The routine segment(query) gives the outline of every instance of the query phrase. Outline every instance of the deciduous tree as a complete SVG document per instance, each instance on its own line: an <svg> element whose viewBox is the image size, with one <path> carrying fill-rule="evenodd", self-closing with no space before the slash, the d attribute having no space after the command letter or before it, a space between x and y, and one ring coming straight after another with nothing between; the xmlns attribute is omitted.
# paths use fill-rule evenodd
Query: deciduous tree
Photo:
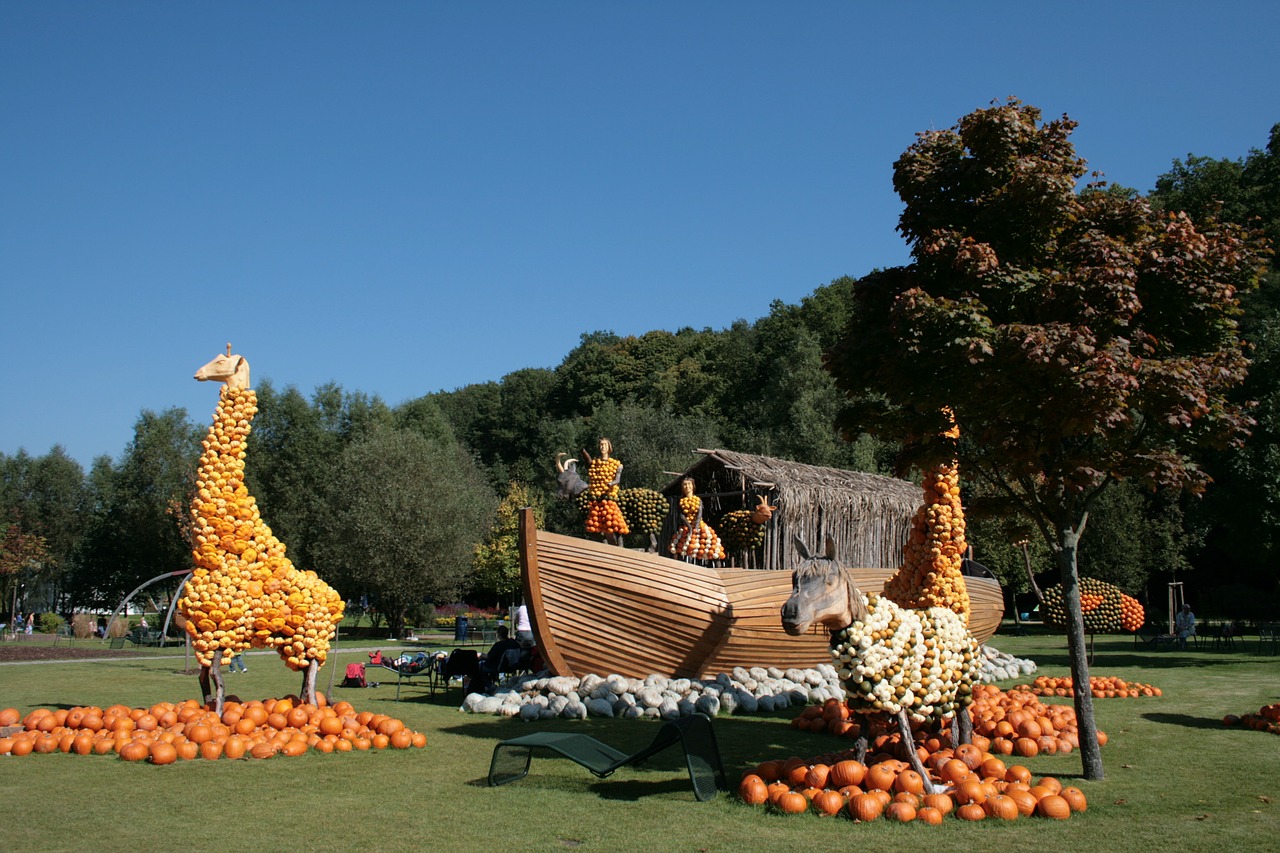
<svg viewBox="0 0 1280 853"><path fill-rule="evenodd" d="M1237 295L1255 284L1262 268L1261 245L1239 228L1217 224L1201 231L1186 215L1158 216L1144 199L1077 186L1086 169L1068 138L1076 124L1066 117L1042 124L1039 109L1013 101L971 113L950 129L923 133L894 165L894 186L906 205L898 227L910 245L913 264L867 276L856 288L857 307L845 339L829 353L828 366L842 389L854 399L845 426L902 440L904 464L959 454L963 474L988 481L1033 521L1056 557L1067 598L1069 648L1075 682L1089 683L1077 566L1078 545L1099 495L1117 479L1173 488L1204 489L1207 478L1192 457L1196 448L1240 442L1250 423L1245 407L1227 397L1245 376L1248 361L1236 331ZM1090 694L1076 695L1084 775L1092 780L1104 777ZM958 446L939 440L950 407L964 436Z"/></svg>

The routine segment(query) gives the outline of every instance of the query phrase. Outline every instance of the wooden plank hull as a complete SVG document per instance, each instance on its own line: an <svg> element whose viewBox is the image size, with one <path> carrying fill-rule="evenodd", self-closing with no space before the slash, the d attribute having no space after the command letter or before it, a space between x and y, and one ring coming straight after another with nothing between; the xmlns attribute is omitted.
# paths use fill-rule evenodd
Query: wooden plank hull
<svg viewBox="0 0 1280 853"><path fill-rule="evenodd" d="M784 633L779 611L791 592L790 571L708 568L652 554L536 530L530 510L521 515L520 537L524 593L543 658L558 675L613 674L642 678L651 674L705 679L738 667L769 666L807 668L830 661L827 632L820 628L797 638ZM993 635L1003 615L1003 596L999 584L991 579L967 578L972 603L971 630L981 643ZM863 592L878 592L894 571L890 569L855 569L857 580Z"/></svg>

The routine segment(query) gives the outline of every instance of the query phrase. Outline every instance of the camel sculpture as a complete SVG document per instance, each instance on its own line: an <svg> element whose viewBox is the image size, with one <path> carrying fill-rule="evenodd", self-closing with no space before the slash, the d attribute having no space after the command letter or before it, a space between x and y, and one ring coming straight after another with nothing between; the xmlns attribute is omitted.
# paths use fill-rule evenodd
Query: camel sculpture
<svg viewBox="0 0 1280 853"><path fill-rule="evenodd" d="M194 570L178 603L201 667L200 682L205 699L220 715L226 695L221 669L234 655L253 647L275 649L289 667L303 673L300 697L306 703L315 704L315 681L345 607L341 597L311 571L298 571L285 555L285 548L262 519L243 479L246 442L256 410L256 395L249 385L249 364L243 357L232 354L228 343L227 354L218 356L195 372L195 380L223 382L212 426L204 441L192 510Z"/></svg>

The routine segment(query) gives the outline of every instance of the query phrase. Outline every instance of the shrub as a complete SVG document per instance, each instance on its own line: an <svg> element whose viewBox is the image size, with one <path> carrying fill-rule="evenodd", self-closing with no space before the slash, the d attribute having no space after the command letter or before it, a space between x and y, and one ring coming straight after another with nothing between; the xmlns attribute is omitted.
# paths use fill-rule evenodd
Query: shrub
<svg viewBox="0 0 1280 853"><path fill-rule="evenodd" d="M93 614L83 613L77 613L73 615L72 624L73 635L78 639L84 639L91 638L95 633L97 622L96 618Z"/></svg>
<svg viewBox="0 0 1280 853"><path fill-rule="evenodd" d="M61 616L53 612L47 612L40 614L38 619L39 631L43 633L55 634L65 621Z"/></svg>

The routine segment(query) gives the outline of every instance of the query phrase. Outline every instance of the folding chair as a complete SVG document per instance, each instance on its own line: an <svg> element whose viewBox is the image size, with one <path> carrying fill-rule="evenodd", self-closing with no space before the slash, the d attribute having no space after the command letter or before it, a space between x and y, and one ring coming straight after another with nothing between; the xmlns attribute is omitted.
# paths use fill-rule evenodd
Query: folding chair
<svg viewBox="0 0 1280 853"><path fill-rule="evenodd" d="M438 678L443 687L447 690L453 678L470 679L479 674L479 664L480 656L478 651L474 649L456 649L451 652L438 671Z"/></svg>
<svg viewBox="0 0 1280 853"><path fill-rule="evenodd" d="M628 755L587 735L572 733L540 732L501 742L494 747L488 779L489 786L498 786L524 778L527 774L535 750L547 750L564 756L586 768L597 777L606 778L622 766L637 766L661 751L679 744L684 752L691 783L697 801L711 800L719 790L726 787L724 771L710 718L700 712L691 715L663 723L650 744L638 752Z"/></svg>

